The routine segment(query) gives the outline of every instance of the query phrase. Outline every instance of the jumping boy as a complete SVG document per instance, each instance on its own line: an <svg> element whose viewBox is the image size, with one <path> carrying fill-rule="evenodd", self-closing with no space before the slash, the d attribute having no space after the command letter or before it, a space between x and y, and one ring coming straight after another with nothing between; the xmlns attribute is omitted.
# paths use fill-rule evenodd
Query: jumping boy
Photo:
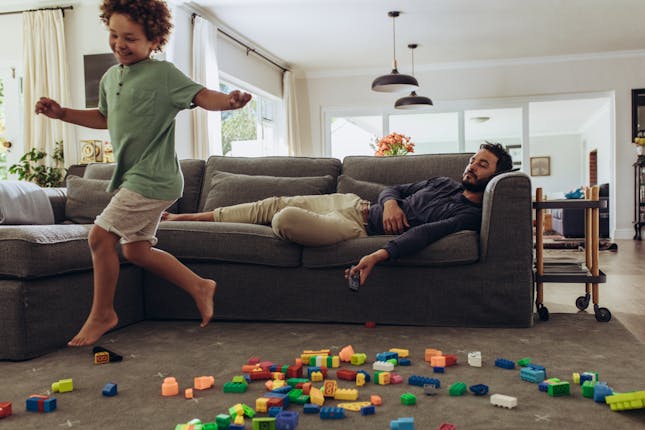
<svg viewBox="0 0 645 430"><path fill-rule="evenodd" d="M153 247L158 241L155 236L163 211L182 195L183 179L175 151L174 135L175 117L179 111L196 106L209 110L225 110L242 108L251 98L250 94L234 91L227 95L204 87L194 82L168 62L151 59L149 55L165 46L172 26L170 12L162 0L103 0L100 19L109 29L109 45L119 64L109 69L101 79L98 109L79 110L62 107L53 100L43 97L36 103L35 112L51 118L91 128L109 130L117 164L107 191L118 190L102 213L97 217L88 237L93 262L94 288L92 308L85 323L76 336L67 343L71 346L91 345L119 323L114 307L114 299L119 273L119 256L115 245L120 241L123 255L127 260L179 286L192 296L201 315L201 327L206 326L213 317L216 281L200 277L167 252Z"/></svg>

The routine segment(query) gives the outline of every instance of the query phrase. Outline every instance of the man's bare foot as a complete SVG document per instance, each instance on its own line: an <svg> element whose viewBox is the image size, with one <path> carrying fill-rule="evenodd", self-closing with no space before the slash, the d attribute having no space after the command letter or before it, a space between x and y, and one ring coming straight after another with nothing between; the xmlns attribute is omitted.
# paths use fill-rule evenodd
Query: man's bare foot
<svg viewBox="0 0 645 430"><path fill-rule="evenodd" d="M164 211L162 214L161 219L163 221L176 221L178 217L178 214L175 214Z"/></svg>
<svg viewBox="0 0 645 430"><path fill-rule="evenodd" d="M212 320L214 313L214 303L213 299L217 285L214 280L207 279L203 281L198 290L197 294L194 298L197 306L202 318L200 325L201 327L205 327Z"/></svg>
<svg viewBox="0 0 645 430"><path fill-rule="evenodd" d="M68 346L85 346L94 344L104 334L118 324L118 318L115 312L112 311L111 313L104 317L100 317L90 314L78 334L68 342Z"/></svg>

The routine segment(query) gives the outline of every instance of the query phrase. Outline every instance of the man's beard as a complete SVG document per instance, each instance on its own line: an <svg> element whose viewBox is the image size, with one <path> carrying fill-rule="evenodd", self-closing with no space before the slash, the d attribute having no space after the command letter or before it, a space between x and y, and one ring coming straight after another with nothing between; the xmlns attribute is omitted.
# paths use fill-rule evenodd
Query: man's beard
<svg viewBox="0 0 645 430"><path fill-rule="evenodd" d="M462 180L462 184L465 189L472 192L483 192L490 181L491 178L489 178L482 180L477 179L475 183L472 183L467 181L465 175Z"/></svg>

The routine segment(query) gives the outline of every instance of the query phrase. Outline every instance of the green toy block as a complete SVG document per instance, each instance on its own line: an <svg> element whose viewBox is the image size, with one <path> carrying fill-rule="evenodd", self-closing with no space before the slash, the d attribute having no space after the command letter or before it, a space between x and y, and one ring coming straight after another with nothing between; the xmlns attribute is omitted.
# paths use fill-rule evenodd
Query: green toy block
<svg viewBox="0 0 645 430"><path fill-rule="evenodd" d="M452 396L461 396L465 394L466 392L466 384L462 382L458 381L456 382L450 386L449 391L449 395Z"/></svg>
<svg viewBox="0 0 645 430"><path fill-rule="evenodd" d="M377 370L378 371L374 371L373 383L378 385L379 383L379 375L384 372L383 371Z"/></svg>
<svg viewBox="0 0 645 430"><path fill-rule="evenodd" d="M605 402L609 405L612 411L620 411L638 409L645 409L645 390L643 391L625 393L616 393L605 398Z"/></svg>
<svg viewBox="0 0 645 430"><path fill-rule="evenodd" d="M397 366L398 364L398 359L392 358L393 359L388 359L386 362L393 364L393 366Z"/></svg>
<svg viewBox="0 0 645 430"><path fill-rule="evenodd" d="M216 422L218 430L227 430L229 427L231 423L231 416L226 414L220 414L216 416Z"/></svg>
<svg viewBox="0 0 645 430"><path fill-rule="evenodd" d="M286 381L288 385L292 387L296 387L299 384L303 384L309 382L309 379L305 378L290 378Z"/></svg>
<svg viewBox="0 0 645 430"><path fill-rule="evenodd" d="M528 357L524 358L523 358L517 361L517 364L522 367L526 367L527 365L531 363L531 359Z"/></svg>
<svg viewBox="0 0 645 430"><path fill-rule="evenodd" d="M244 414L249 418L254 418L255 414L256 413L254 409L245 404L242 404L242 407L244 411Z"/></svg>
<svg viewBox="0 0 645 430"><path fill-rule="evenodd" d="M73 391L73 381L70 377L70 379L62 379L57 382L52 383L52 392L58 392L62 393L69 392Z"/></svg>
<svg viewBox="0 0 645 430"><path fill-rule="evenodd" d="M289 366L290 365L286 364L282 366L280 372L286 374L289 367Z"/></svg>
<svg viewBox="0 0 645 430"><path fill-rule="evenodd" d="M244 383L228 382L224 384L223 388L223 392L226 393L242 393L246 392L248 388L248 384Z"/></svg>
<svg viewBox="0 0 645 430"><path fill-rule="evenodd" d="M211 423L206 423L202 424L202 430L218 430L218 427L216 423L214 422L209 422Z"/></svg>
<svg viewBox="0 0 645 430"><path fill-rule="evenodd" d="M252 430L276 430L276 419L271 417L264 418L254 418L252 422Z"/></svg>
<svg viewBox="0 0 645 430"><path fill-rule="evenodd" d="M400 398L401 404L406 405L415 405L416 403L416 396L410 393L405 393L400 396Z"/></svg>
<svg viewBox="0 0 645 430"><path fill-rule="evenodd" d="M558 382L552 383L548 385L548 395L553 397L557 397L566 395L570 395L570 383L565 381Z"/></svg>
<svg viewBox="0 0 645 430"><path fill-rule="evenodd" d="M240 375L237 375L233 377L232 380L233 383L243 383L247 384L247 382L244 376Z"/></svg>
<svg viewBox="0 0 645 430"><path fill-rule="evenodd" d="M582 393L583 397L589 398L593 398L594 396L594 387L596 384L596 382L590 380L586 380L582 385Z"/></svg>
<svg viewBox="0 0 645 430"><path fill-rule="evenodd" d="M298 398L303 395L303 390L299 389L293 389L288 392L288 396L290 401L295 403Z"/></svg>

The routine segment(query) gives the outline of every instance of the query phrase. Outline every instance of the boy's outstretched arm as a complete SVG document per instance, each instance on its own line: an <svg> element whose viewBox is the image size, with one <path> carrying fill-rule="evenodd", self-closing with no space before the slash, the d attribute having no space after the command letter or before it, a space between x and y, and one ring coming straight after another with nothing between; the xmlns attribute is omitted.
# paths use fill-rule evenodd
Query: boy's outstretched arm
<svg viewBox="0 0 645 430"><path fill-rule="evenodd" d="M96 129L107 129L107 118L102 115L98 109L80 110L61 107L56 101L42 96L37 102L35 106L35 113L44 115L50 118L57 119L70 123Z"/></svg>
<svg viewBox="0 0 645 430"><path fill-rule="evenodd" d="M248 93L235 90L228 94L204 88L195 95L193 101L197 106L210 111L220 111L238 109L243 107L251 100L252 96Z"/></svg>

